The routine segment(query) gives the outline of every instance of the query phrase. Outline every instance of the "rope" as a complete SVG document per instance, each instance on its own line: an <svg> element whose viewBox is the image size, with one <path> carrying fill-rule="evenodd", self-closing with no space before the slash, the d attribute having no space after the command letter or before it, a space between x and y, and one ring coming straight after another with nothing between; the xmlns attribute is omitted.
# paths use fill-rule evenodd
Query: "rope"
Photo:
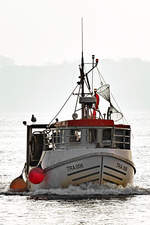
<svg viewBox="0 0 150 225"><path fill-rule="evenodd" d="M46 153L46 151L43 151L40 159L37 165L37 167L41 167L41 165Z"/></svg>
<svg viewBox="0 0 150 225"><path fill-rule="evenodd" d="M49 125L49 127L54 120L55 118L56 120L56 118L62 110L72 95L76 89L78 85L77 83L77 85L71 93L63 105L58 112L50 122Z"/></svg>
<svg viewBox="0 0 150 225"><path fill-rule="evenodd" d="M113 95L111 94L113 93L110 93L116 105L120 112L123 116L123 118L126 122L128 125L128 122L126 118L123 114L122 111L116 101ZM103 79L104 84L105 83L106 85L106 83L102 75L97 67L96 67L99 75L100 77L101 84ZM101 79L102 77L102 80Z"/></svg>
<svg viewBox="0 0 150 225"><path fill-rule="evenodd" d="M98 67L96 67L98 72L101 84L103 84L104 81L105 85L106 83L101 73L100 74L100 69L99 71ZM102 79L101 80L101 78L102 78ZM103 82L102 81L103 79Z"/></svg>
<svg viewBox="0 0 150 225"><path fill-rule="evenodd" d="M78 94L75 107L74 114L77 110L77 105L79 97L81 86L81 85L80 83Z"/></svg>

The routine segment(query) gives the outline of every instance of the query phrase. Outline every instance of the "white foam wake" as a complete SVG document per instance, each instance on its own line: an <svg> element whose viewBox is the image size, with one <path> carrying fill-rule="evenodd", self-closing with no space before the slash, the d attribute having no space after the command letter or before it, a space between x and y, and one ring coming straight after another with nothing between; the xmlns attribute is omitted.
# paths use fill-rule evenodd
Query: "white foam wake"
<svg viewBox="0 0 150 225"><path fill-rule="evenodd" d="M91 197L104 197L108 196L115 197L124 196L143 195L150 195L150 189L147 189L136 186L128 186L124 188L121 186L117 187L114 185L101 185L101 186L94 184L89 184L83 184L79 186L69 186L69 187L64 189L60 188L54 189L44 190L40 190L36 191L31 195L32 197L37 196L46 195L50 197L51 196L59 196L60 198L64 196L70 197L80 197L84 198Z"/></svg>
<svg viewBox="0 0 150 225"><path fill-rule="evenodd" d="M144 188L137 186L131 186L131 185L124 188L121 186L116 186L111 184L109 185L101 185L89 183L87 184L82 184L79 186L70 186L67 188L60 188L46 189L42 189L32 192L16 192L4 191L0 190L0 195L15 195L28 196L34 199L81 199L94 198L121 197L125 197L139 195L150 195L150 188Z"/></svg>

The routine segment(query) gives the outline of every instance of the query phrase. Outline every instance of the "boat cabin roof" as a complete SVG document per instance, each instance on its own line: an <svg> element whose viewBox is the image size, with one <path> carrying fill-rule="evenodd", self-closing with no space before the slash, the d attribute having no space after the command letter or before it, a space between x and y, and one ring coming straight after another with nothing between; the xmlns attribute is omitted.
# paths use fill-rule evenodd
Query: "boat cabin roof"
<svg viewBox="0 0 150 225"><path fill-rule="evenodd" d="M50 128L63 128L80 127L113 127L117 128L130 129L130 125L120 124L114 124L114 121L112 120L95 119L80 119L78 120L69 120L57 122L53 124L51 124ZM42 128L45 129L49 127L49 125L47 124L31 124L33 125L29 125L29 127L35 129L37 128L42 129Z"/></svg>
<svg viewBox="0 0 150 225"><path fill-rule="evenodd" d="M58 127L70 127L68 128L75 127L111 127L122 128L126 128L130 129L130 125L118 124L114 124L114 121L112 120L95 119L94 119L82 119L78 120L71 120L63 121L55 123L55 127L57 128Z"/></svg>

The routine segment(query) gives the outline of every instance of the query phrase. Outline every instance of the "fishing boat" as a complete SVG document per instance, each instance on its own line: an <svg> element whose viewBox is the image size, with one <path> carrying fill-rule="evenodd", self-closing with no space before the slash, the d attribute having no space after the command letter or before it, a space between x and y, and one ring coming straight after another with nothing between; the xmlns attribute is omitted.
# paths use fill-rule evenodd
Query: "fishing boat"
<svg viewBox="0 0 150 225"><path fill-rule="evenodd" d="M10 189L16 191L22 191L27 190L32 191L40 189L60 188L64 188L70 185L79 185L85 183L107 184L120 185L124 187L133 183L134 174L137 173L132 159L131 144L131 129L130 125L118 122L123 119L123 115L112 102L113 97L110 92L110 85L105 82L98 68L99 60L92 55L91 63L85 63L84 60L83 48L82 47L81 58L81 63L79 67L79 79L74 89L59 111L50 123L46 124L38 124L33 114L32 117L32 124L28 124L24 121L24 125L26 125L27 129L26 164L20 177L15 179L10 185ZM76 98L75 108L72 114L72 119L61 121L58 120L58 115L72 97ZM107 104L106 112L101 111L102 105L101 107L102 98ZM96 81L94 70L98 75L99 80ZM23 183L23 176L25 177L25 181Z"/></svg>

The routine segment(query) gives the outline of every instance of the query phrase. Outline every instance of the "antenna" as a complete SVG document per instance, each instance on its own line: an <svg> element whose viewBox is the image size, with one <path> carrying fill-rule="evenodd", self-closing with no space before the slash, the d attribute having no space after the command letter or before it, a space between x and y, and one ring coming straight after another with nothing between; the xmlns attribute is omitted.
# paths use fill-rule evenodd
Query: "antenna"
<svg viewBox="0 0 150 225"><path fill-rule="evenodd" d="M81 29L82 41L82 54L83 52L83 18L81 18Z"/></svg>
<svg viewBox="0 0 150 225"><path fill-rule="evenodd" d="M84 73L84 62L83 49L83 18L81 18L81 33L82 37L81 35L82 41L81 39L82 43L82 49L81 62L81 67L83 75Z"/></svg>

